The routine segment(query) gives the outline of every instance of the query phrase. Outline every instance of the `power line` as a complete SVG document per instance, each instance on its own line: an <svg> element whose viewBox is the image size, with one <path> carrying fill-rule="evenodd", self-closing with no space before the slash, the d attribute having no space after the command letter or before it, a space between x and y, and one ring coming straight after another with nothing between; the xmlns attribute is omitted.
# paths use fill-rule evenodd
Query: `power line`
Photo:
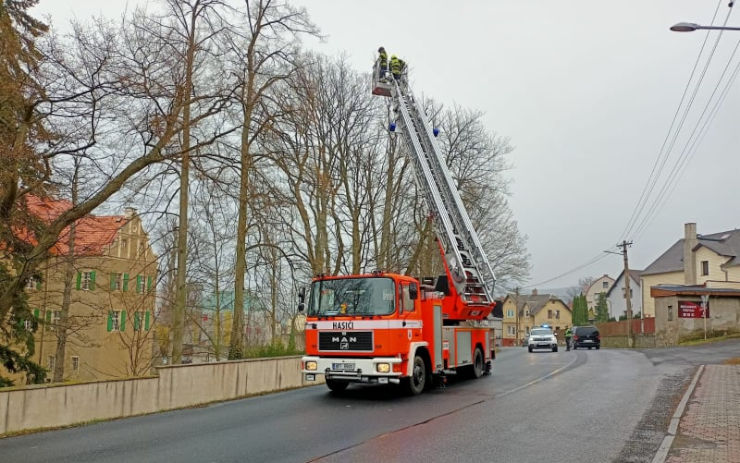
<svg viewBox="0 0 740 463"><path fill-rule="evenodd" d="M652 213L658 211L672 195L689 161L693 157L707 132L710 125L716 116L720 107L726 98L732 85L735 81L740 71L740 60L736 63L735 68L728 79L709 113L708 117L703 117L711 104L713 98L730 66L732 60L740 46L740 39L736 45L705 107L690 136L685 145L678 162L670 174L659 195L651 206L650 210L641 223L635 230L635 234L640 236L654 220L656 214ZM694 137L698 129L698 135Z"/></svg>
<svg viewBox="0 0 740 463"><path fill-rule="evenodd" d="M677 117L685 100L688 89L694 76L709 37L710 31L708 31L705 37L680 100L665 138L654 163L650 174L644 186L640 197L619 239L625 239L632 231L649 200L650 196L658 182L677 138L681 130L704 78L708 67L716 50L721 34L719 34L689 101L685 108L679 125L676 129L668 150L664 151L666 144L671 137ZM722 0L719 0L711 21L713 26ZM728 22L732 9L730 8L724 22L723 27ZM656 174L656 167L660 165Z"/></svg>
<svg viewBox="0 0 740 463"><path fill-rule="evenodd" d="M584 263L573 268L554 277L529 285L523 287L526 288L533 288L556 280L582 269L594 264L599 261L606 257L606 254L600 253Z"/></svg>

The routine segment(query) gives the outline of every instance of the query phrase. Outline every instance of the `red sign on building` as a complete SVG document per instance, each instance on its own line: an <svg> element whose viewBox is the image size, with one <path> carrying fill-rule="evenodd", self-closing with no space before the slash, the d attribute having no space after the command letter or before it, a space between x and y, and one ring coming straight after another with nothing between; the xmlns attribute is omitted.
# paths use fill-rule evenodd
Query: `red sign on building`
<svg viewBox="0 0 740 463"><path fill-rule="evenodd" d="M678 317L681 318L704 318L704 312L702 306L700 302L688 301L679 301L678 304L679 304ZM709 317L709 308L707 303L707 312L706 316Z"/></svg>

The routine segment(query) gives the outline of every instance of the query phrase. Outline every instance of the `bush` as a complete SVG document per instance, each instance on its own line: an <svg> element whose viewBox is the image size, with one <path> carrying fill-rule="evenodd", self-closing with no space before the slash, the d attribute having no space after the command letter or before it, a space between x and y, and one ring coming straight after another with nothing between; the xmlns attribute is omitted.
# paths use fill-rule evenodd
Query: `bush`
<svg viewBox="0 0 740 463"><path fill-rule="evenodd" d="M256 346L248 349L245 353L244 358L253 358L274 357L294 355L302 354L303 351L296 349L295 346L286 347L282 343L278 342L277 343L260 346Z"/></svg>

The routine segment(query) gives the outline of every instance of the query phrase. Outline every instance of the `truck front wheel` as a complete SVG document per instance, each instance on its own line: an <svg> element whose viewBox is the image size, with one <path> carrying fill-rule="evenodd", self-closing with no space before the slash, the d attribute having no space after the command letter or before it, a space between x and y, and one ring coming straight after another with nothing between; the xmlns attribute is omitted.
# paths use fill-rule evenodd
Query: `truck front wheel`
<svg viewBox="0 0 740 463"><path fill-rule="evenodd" d="M473 378L479 378L483 375L484 371L484 361L483 354L480 348L476 347L474 354L472 369L472 374Z"/></svg>
<svg viewBox="0 0 740 463"><path fill-rule="evenodd" d="M421 356L415 354L411 377L405 379L405 383L406 389L410 395L418 395L424 390L427 378L426 367L424 360Z"/></svg>
<svg viewBox="0 0 740 463"><path fill-rule="evenodd" d="M348 382L346 381L330 379L326 379L326 384L328 388L332 391L337 392L341 392L345 390L348 386Z"/></svg>

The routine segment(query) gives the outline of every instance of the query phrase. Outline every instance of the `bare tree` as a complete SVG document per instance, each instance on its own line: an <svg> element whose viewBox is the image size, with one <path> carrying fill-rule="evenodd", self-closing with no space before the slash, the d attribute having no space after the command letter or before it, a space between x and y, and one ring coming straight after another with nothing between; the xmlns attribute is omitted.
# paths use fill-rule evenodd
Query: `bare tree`
<svg viewBox="0 0 740 463"><path fill-rule="evenodd" d="M248 199L253 163L253 147L257 138L273 124L273 118L265 108L270 90L274 85L289 76L295 69L295 59L299 36L304 33L313 34L317 32L304 9L297 9L282 0L244 0L244 18L231 28L229 42L232 53L236 56L237 72L241 79L239 90L239 102L241 106L240 175L239 185L235 277L235 308L230 345L229 358L240 358L243 353L243 322L241 308L244 302L244 280L246 268L246 250Z"/></svg>

